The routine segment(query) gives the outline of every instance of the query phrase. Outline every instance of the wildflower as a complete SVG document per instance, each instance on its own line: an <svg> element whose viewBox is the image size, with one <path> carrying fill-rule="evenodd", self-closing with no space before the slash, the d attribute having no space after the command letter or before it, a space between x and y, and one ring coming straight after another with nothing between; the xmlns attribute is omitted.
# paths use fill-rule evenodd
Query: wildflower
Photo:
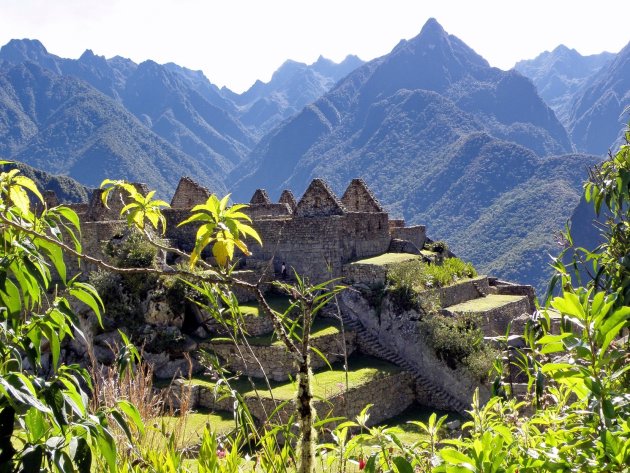
<svg viewBox="0 0 630 473"><path fill-rule="evenodd" d="M226 452L224 449L220 448L218 448L216 452L218 458L221 459L225 458L226 454Z"/></svg>
<svg viewBox="0 0 630 473"><path fill-rule="evenodd" d="M360 456L358 462L359 470L363 470L364 469L366 465L366 462L363 457L364 456Z"/></svg>

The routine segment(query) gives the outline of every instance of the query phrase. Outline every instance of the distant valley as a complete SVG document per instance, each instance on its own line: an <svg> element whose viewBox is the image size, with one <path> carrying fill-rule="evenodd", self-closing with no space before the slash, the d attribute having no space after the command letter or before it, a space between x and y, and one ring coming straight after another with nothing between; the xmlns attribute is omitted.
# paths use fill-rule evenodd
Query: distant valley
<svg viewBox="0 0 630 473"><path fill-rule="evenodd" d="M584 56L563 46L530 60L523 60L507 73L494 67L432 18L416 38L401 41L389 54L365 63L354 55L337 64L322 57L310 65L287 60L267 83L257 82L242 95L214 85L203 74L172 63L161 65L149 60L138 64L119 56L107 59L88 50L78 60L55 57L37 40L13 40L0 49L0 155L52 173L70 176L86 186L96 187L104 177L142 181L169 198L181 176L186 174L218 194L233 192L234 199L247 202L256 188L265 188L274 199L287 187L299 197L313 177L323 177L340 193L354 176L363 178L392 214L427 226L430 237L447 241L455 253L477 265L480 271L535 285L540 293L549 275L544 270L549 255L558 253L555 233L562 229L578 204L587 168L602 160L618 139L628 117L623 111L630 103L630 45L619 53ZM576 225L589 225L587 216Z"/></svg>

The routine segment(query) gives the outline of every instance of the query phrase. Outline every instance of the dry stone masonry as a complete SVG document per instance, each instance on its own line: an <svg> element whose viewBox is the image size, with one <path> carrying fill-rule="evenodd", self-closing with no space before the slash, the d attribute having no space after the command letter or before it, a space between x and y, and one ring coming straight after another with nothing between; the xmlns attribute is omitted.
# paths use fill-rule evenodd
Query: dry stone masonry
<svg viewBox="0 0 630 473"><path fill-rule="evenodd" d="M412 312L398 313L394 307L386 306L378 314L362 295L362 290L385 285L387 273L385 266L357 261L392 252L420 255L428 239L424 226L406 226L404 220L392 219L361 179L352 179L340 200L322 179L314 179L298 201L290 190L283 191L278 202L272 202L264 188L256 190L245 210L264 243L263 247L249 240L251 255L239 255L239 272L245 280L270 282L281 277L281 265L287 265L289 280L294 271L315 283L342 277L352 288L340 297L339 313L330 315L344 321L345 335L331 334L314 341L316 347L332 362L343 362L347 356L373 356L396 365L399 370L343 393L333 393L318 405L318 411L353 417L368 403L374 404L371 420L375 422L396 415L415 400L428 406L462 412L466 409L477 383L462 372L449 369L424 342L417 323L418 315ZM149 300L144 321L165 333L172 332L180 337L181 353L203 348L211 350L233 371L255 378L266 377L279 383L292 378L295 370L294 362L282 345L272 343L248 346L236 346L217 337L225 335L198 306L188 309L200 326L193 331L183 333L190 315L174 313L158 300ZM523 313L533 310L533 292L530 288L482 276L447 287L426 292L425 297L438 302L444 315L454 315L467 308L471 301L491 302L493 296L509 302L504 305L488 304L488 309L478 309L486 329L494 335ZM126 225L118 214L124 205L123 196L113 192L107 209L101 201L102 191L96 190L87 206L74 206L82 221L82 244L86 253L100 256L105 243L124 234ZM205 202L211 194L209 190L185 176L180 181L169 208L163 211L167 221L166 238L170 246L189 252L194 247L196 230L193 225L177 227L177 223L188 217L192 207ZM180 356L173 359L167 353L147 353L147 359L155 364L156 373L167 378L189 371L188 361ZM177 386L193 391L193 404L199 407L230 409L231 401L217 401L210 388L181 381ZM272 331L271 320L260 317L246 317L242 329L250 336L264 336ZM247 401L253 415L262 422L275 407L273 398ZM315 371L328 369L322 359L313 356ZM287 404L280 412L280 417L288 417L294 406ZM143 184L133 184L144 193L148 191ZM55 196L46 194L47 201L55 203ZM481 385L481 394L487 394L487 388ZM244 295L237 294L240 301L245 301ZM469 307L484 307L482 303ZM83 267L85 272L95 268Z"/></svg>

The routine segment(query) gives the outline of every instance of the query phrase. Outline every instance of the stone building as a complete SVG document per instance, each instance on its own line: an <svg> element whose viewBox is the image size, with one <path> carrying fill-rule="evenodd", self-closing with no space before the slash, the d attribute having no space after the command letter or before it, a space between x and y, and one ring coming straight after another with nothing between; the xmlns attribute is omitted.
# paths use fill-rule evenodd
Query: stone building
<svg viewBox="0 0 630 473"><path fill-rule="evenodd" d="M262 262L267 264L271 261L277 275L283 262L298 273L308 277L314 282L342 276L342 267L349 262L382 254L388 251L393 239L399 239L404 232L404 237L410 244L411 251L419 253L425 241L425 228L421 226L406 227L390 226L389 216L361 179L353 179L340 200L322 179L314 179L297 203L291 192L285 189L278 203L271 203L264 190L256 190L246 211L252 219L254 228L258 231L264 244L251 246L252 256L243 259L244 267L256 267Z"/></svg>
<svg viewBox="0 0 630 473"><path fill-rule="evenodd" d="M271 267L278 276L282 263L286 263L290 275L295 271L315 282L342 276L342 267L349 262L382 254L393 248L403 248L406 252L418 253L425 243L425 226L405 226L403 221L390 219L388 214L361 179L353 179L340 200L322 179L314 179L298 201L290 190L283 191L278 202L272 202L264 189L255 190L246 211L264 243L261 247L250 238L248 242L252 256L241 255L240 268L255 270ZM95 190L88 206L75 206L82 221L82 241L85 251L90 254L100 254L103 243L124 231L125 224L120 219L119 213L123 205L122 196L117 193L110 195L107 209L101 201L102 190ZM176 226L188 216L192 207L205 202L211 192L187 177L182 177L171 202L171 207L163 211L167 221L166 238L171 245L189 253L194 246L196 230L194 225ZM143 194L149 190L142 184L134 184Z"/></svg>

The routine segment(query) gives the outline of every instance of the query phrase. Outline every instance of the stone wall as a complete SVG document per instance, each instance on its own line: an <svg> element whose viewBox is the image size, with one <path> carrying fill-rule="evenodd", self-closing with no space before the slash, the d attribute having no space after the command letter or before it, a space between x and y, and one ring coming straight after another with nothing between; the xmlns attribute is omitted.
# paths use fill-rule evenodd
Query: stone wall
<svg viewBox="0 0 630 473"><path fill-rule="evenodd" d="M228 365L232 371L238 371L253 377L262 378L266 375L270 379L277 381L283 381L295 376L297 369L297 364L294 358L283 345L277 344L265 346L251 346L251 350L242 344L237 348L232 342L226 341L211 342L211 347ZM314 338L312 342L313 346L326 356L330 364L343 359L343 340L340 333ZM346 352L348 356L355 351L355 336L353 332L345 332ZM314 353L310 356L313 370L317 370L326 366L326 361Z"/></svg>
<svg viewBox="0 0 630 473"><path fill-rule="evenodd" d="M111 221L87 221L81 223L81 241L83 254L84 253L99 259L106 259L103 250L105 245L116 235L121 235L125 232L127 225L125 221L109 220ZM94 271L98 269L94 264L82 261L80 267L77 259L66 254L64 259L66 263L68 275L72 275L82 272L84 280L90 271ZM66 243L73 245L70 241Z"/></svg>
<svg viewBox="0 0 630 473"><path fill-rule="evenodd" d="M314 406L320 418L341 416L350 419L356 417L368 404L372 404L368 425L373 425L395 416L402 412L414 402L413 380L410 374L405 372L377 375L370 381L344 392L342 386L332 386L326 400L315 400ZM281 401L274 401L269 398L257 399L247 398L246 402L253 416L261 422L267 421L267 416L274 411ZM278 410L273 420L286 423L295 410L295 401L290 401Z"/></svg>
<svg viewBox="0 0 630 473"><path fill-rule="evenodd" d="M348 211L361 212L365 213L374 212L381 213L385 211L378 201L368 188L364 181L360 179L353 179L347 188L341 199L341 201Z"/></svg>
<svg viewBox="0 0 630 473"><path fill-rule="evenodd" d="M384 266L377 265L352 263L343 266L343 277L346 282L351 284L354 283L361 283L371 287L384 286L386 281L387 270Z"/></svg>
<svg viewBox="0 0 630 473"><path fill-rule="evenodd" d="M176 190L171 201L171 208L178 209L190 209L196 205L205 203L211 194L209 190L194 181L188 177L182 177L179 182Z"/></svg>
<svg viewBox="0 0 630 473"><path fill-rule="evenodd" d="M301 217L319 217L339 215L343 214L345 210L343 205L323 180L319 179L314 179L306 190L302 197L299 201L295 213Z"/></svg>
<svg viewBox="0 0 630 473"><path fill-rule="evenodd" d="M247 208L243 210L252 220L256 220L266 218L282 217L291 215L292 211L288 204L282 203L259 203L255 204L252 204Z"/></svg>
<svg viewBox="0 0 630 473"><path fill-rule="evenodd" d="M491 286L495 289L495 294L506 295L520 295L528 297L529 309L529 313L533 313L536 308L535 303L535 291L532 286L528 285L517 284L492 278L490 281Z"/></svg>
<svg viewBox="0 0 630 473"><path fill-rule="evenodd" d="M190 253L194 248L197 229L199 225L194 223L185 225L178 227L178 224L191 216L190 209L173 208L161 210L166 220L166 230L165 237L173 242L177 248L185 252Z"/></svg>
<svg viewBox="0 0 630 473"><path fill-rule="evenodd" d="M252 252L251 259L268 261L273 259L274 272L279 275L281 263L285 262L291 275L294 268L299 274L307 276L314 282L342 276L342 265L353 260L379 255L387 251L390 240L387 225L387 213L347 213L342 215L335 215L320 217L298 217L254 220L253 226L258 232L263 242L262 248L256 244L249 247Z"/></svg>
<svg viewBox="0 0 630 473"><path fill-rule="evenodd" d="M448 307L454 305L483 296L489 292L489 284L487 276L478 276L478 277L458 282L446 287L424 291L419 294L420 298L430 301L435 301L442 308Z"/></svg>
<svg viewBox="0 0 630 473"><path fill-rule="evenodd" d="M408 241L412 243L420 250L423 248L426 240L426 230L425 226L417 225L418 226L404 227L395 227L391 229L390 233L392 238L404 240Z"/></svg>
<svg viewBox="0 0 630 473"><path fill-rule="evenodd" d="M489 398L489 390L485 385L481 385L476 381L460 370L452 370L445 363L438 359L432 347L428 344L419 324L420 314L414 311L402 312L394 307L389 300L385 298L378 313L373 309L359 291L344 291L339 298L341 310L348 313L351 318L359 320L365 329L374 337L421 373L431 382L460 402L469 405L471 401L472 393L479 387L482 402Z"/></svg>

